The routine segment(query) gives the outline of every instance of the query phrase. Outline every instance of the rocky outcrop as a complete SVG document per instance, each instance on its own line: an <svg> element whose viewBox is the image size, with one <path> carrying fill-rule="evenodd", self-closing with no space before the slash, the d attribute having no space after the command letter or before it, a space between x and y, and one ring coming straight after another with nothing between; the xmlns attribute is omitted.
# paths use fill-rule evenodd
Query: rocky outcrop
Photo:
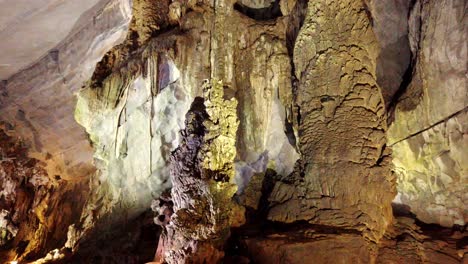
<svg viewBox="0 0 468 264"><path fill-rule="evenodd" d="M264 237L259 238L255 237L245 239L245 246L248 250L250 258L257 263L286 263L297 264L304 263L305 260L312 260L316 263L329 263L333 262L342 263L372 263L373 259L372 252L376 248L359 235L353 234L325 234L315 233L314 230L296 230L296 232L277 234L270 234ZM296 234L301 232L301 235Z"/></svg>
<svg viewBox="0 0 468 264"><path fill-rule="evenodd" d="M243 223L243 209L232 200L237 188L234 178L235 174L234 166L236 134L239 123L236 114L237 101L233 98L224 101L223 83L216 80L211 81L207 80L203 87L204 95L203 99L199 97L195 99L186 117L186 125L181 134L183 138L180 145L171 156L171 170L173 213L170 217L169 223L165 223L158 250L160 254L155 261L170 263L218 263L224 256L224 245L229 236L231 226L238 226Z"/></svg>
<svg viewBox="0 0 468 264"><path fill-rule="evenodd" d="M11 154L25 156L17 164L8 157L1 180L6 209L0 211L1 243L9 247L4 255L11 261L17 252L20 259L44 256L35 263L59 262L76 263L112 262L139 263L150 260L156 251L155 261L173 263L246 263L250 261L262 263L347 262L372 263L409 262L413 263L462 261L466 254L465 215L466 103L466 66L462 61L466 55L463 8L461 1L348 0L204 1L134 0L130 22L128 0L112 1L96 15L93 23L82 28L36 65L1 84L0 106L4 129L24 136L32 155L41 161L28 161L23 150ZM156 226L151 224L150 206L157 214L154 221L162 226L161 238ZM429 226L414 219L450 226L453 230ZM117 43L94 68L95 63L109 45ZM393 215L401 209L408 214L403 217ZM453 40L453 47L440 39ZM27 188L24 200L20 194Z"/></svg>
<svg viewBox="0 0 468 264"><path fill-rule="evenodd" d="M450 229L437 226L426 225L409 217L403 216L397 218L397 222L389 231L379 245L378 253L375 260L376 263L466 263L468 257L466 243L466 235L463 230Z"/></svg>
<svg viewBox="0 0 468 264"><path fill-rule="evenodd" d="M8 195L2 198L11 201L1 205L2 209L9 211L6 215L8 233L13 234L11 226L19 228L17 234L2 249L1 262L16 258L20 261L38 259L51 250L60 248L66 243L68 227L79 220L85 201L88 197L88 176L96 171L92 161L92 147L84 130L74 119L76 99L75 94L87 79L91 77L96 64L107 50L123 40L131 17L131 9L130 0L102 1L79 18L67 37L35 64L14 75L0 85L0 123L8 135L22 138L21 152L10 153L15 160L11 162L2 162L2 167L8 169L0 178L7 185ZM63 256L61 251L57 256ZM51 259L55 256L53 251Z"/></svg>
<svg viewBox="0 0 468 264"><path fill-rule="evenodd" d="M467 174L467 119L468 93L466 81L467 66L466 62L467 52L466 41L467 37L466 18L463 11L467 9L465 1L415 1L409 17L409 34L412 53L415 60L412 70L411 78L401 95L395 102L394 119L388 131L389 144L393 150L393 161L398 178L398 196L395 202L408 205L413 213L424 222L440 224L449 227L455 225L465 226L467 219L467 203L466 188L468 181Z"/></svg>
<svg viewBox="0 0 468 264"><path fill-rule="evenodd" d="M387 128L384 103L380 87L376 81L376 66L379 48L371 27L366 8L361 1L315 1L308 3L304 21L295 41L293 53L294 73L298 80L295 89L298 141L301 159L292 175L285 177L275 185L270 197L272 207L268 215L269 220L291 223L302 220L309 222L358 230L371 239L377 240L381 237L392 220L392 214L390 203L394 196L395 180L390 170L390 152L386 145L386 133Z"/></svg>
<svg viewBox="0 0 468 264"><path fill-rule="evenodd" d="M0 253L0 260L16 259L22 261L37 259L51 250L62 246L67 238L65 230L74 222L78 220L87 195L87 186L79 183L70 183L57 176L53 179L49 179L43 163L27 157L27 149L23 141L10 137L0 130L0 184L2 188L0 192L0 245L3 249Z"/></svg>
<svg viewBox="0 0 468 264"><path fill-rule="evenodd" d="M76 119L85 127L96 150L94 155L98 172L92 179L91 188L95 190L89 200L80 223L75 226L77 236L91 237L95 235L91 230L99 230L99 236L109 232L120 222L131 220L147 209L154 198L158 198L161 193L170 186L168 165L171 154L179 145L181 139L179 132L184 126L185 115L194 97L202 95L201 83L212 76L223 80L226 98L234 97L242 102L236 109L240 123L235 142L236 146L235 178L239 186L244 186L256 170L263 172L268 167L286 175L291 172L298 155L284 131L287 120L291 118L290 103L292 99L290 77L290 66L285 43L279 39L281 35L276 32L285 32L285 19L260 24L236 11L231 7L220 2L216 17L209 7L201 3L191 7L192 12L184 13L178 22L180 28L174 28L161 22L161 28L153 32L153 38L145 42L141 37L153 20L137 24L138 19L133 19L126 41L108 53L100 63L89 85L80 92L76 112ZM237 37L228 37L229 33ZM163 13L165 9L157 9Z"/></svg>
<svg viewBox="0 0 468 264"><path fill-rule="evenodd" d="M14 134L23 138L30 147L29 155L47 163L47 171L50 176L59 175L65 179L87 178L95 169L92 163L92 148L85 132L76 122L73 117L76 101L75 94L92 75L96 64L102 57L107 50L121 41L125 35L131 15L130 1L124 0L113 0L104 5L100 5L100 9L91 10L79 19L72 30L71 34L37 63L26 69L14 75L6 81L1 89L0 103L1 121L14 129Z"/></svg>
<svg viewBox="0 0 468 264"><path fill-rule="evenodd" d="M468 256L465 242L467 236L458 231L436 227L432 227L419 223L408 217L398 217L395 224L378 244L373 243L365 239L360 235L349 231L328 226L301 225L291 226L277 226L263 227L262 231L255 230L244 231L245 236L239 238L237 253L245 258L260 263L304 263L304 260L312 260L316 263L328 263L332 262L353 263L463 263L467 261Z"/></svg>

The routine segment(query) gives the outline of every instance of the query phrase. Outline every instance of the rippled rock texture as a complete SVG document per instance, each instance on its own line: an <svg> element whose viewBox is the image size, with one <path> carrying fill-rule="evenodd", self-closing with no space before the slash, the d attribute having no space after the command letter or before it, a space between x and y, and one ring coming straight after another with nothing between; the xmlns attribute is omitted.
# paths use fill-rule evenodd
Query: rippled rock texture
<svg viewBox="0 0 468 264"><path fill-rule="evenodd" d="M394 177L390 170L389 151L386 147L386 129L385 106L380 88L376 81L375 69L378 52L377 41L373 33L365 7L361 1L316 1L308 3L303 24L297 35L293 50L294 75L297 79L295 90L295 101L297 120L298 142L301 158L294 173L285 177L276 184L269 199L273 205L268 217L271 220L289 223L301 220L309 222L356 229L361 231L372 239L378 240L392 220L390 203L394 196ZM334 16L336 20L329 19Z"/></svg>
<svg viewBox="0 0 468 264"><path fill-rule="evenodd" d="M466 46L466 4L461 0L370 0L188 1L150 0L116 1L109 2L94 18L35 65L2 83L0 99L1 121L6 130L24 137L25 146L10 153L0 167L3 171L0 222L1 240L7 260L44 257L36 263L59 261L69 263L139 263L152 260L167 263L326 263L337 262L378 263L459 263L466 260L467 125ZM26 148L35 159L26 158ZM5 135L4 142L16 142Z"/></svg>

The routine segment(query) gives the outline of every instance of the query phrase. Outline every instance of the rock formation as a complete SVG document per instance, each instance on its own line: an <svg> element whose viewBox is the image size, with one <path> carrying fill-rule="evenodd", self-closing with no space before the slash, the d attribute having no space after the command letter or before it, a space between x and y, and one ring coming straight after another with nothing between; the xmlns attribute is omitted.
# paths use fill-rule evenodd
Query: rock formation
<svg viewBox="0 0 468 264"><path fill-rule="evenodd" d="M390 170L385 133L387 129L385 114L385 106L380 88L376 81L375 72L378 48L365 7L361 1L315 1L307 4L303 24L297 35L293 49L294 76L297 78L294 101L296 106L298 141L301 158L294 173L286 176L275 185L269 200L273 205L267 217L271 220L289 223L301 220L320 224L357 229L370 238L379 240L392 220L390 203L394 196L394 178ZM325 19L329 17L336 17L337 21Z"/></svg>
<svg viewBox="0 0 468 264"><path fill-rule="evenodd" d="M165 224L158 252L162 252L156 261L171 263L219 263L224 256L223 249L230 232L230 227L237 226L243 223L243 208L232 200L237 190L237 186L234 180L235 173L234 166L236 135L238 124L236 112L237 102L234 98L225 101L222 81L215 80L211 82L207 80L203 88L204 97L195 99L186 117L186 125L182 133L183 138L179 146L172 154L170 163L172 188L171 195L173 203L173 213Z"/></svg>
<svg viewBox="0 0 468 264"><path fill-rule="evenodd" d="M410 77L395 106L393 120L388 133L389 145L394 150L393 160L398 178L398 202L408 205L418 218L427 223L435 223L448 227L455 225L465 226L467 221L467 203L466 188L468 181L467 148L468 144L466 123L468 99L467 80L467 47L464 43L467 38L466 17L462 11L467 9L465 1L416 1L410 12L409 23L409 39L413 58Z"/></svg>
<svg viewBox="0 0 468 264"><path fill-rule="evenodd" d="M468 261L466 232L467 210L467 88L466 3L462 0L241 0L235 1L103 0L83 14L69 34L40 60L0 83L0 256L1 260L40 263L241 263L463 263Z"/></svg>
<svg viewBox="0 0 468 264"><path fill-rule="evenodd" d="M37 160L27 157L27 148L24 142L10 137L0 130L0 183L2 187L0 194L2 208L0 212L0 245L6 249L12 249L8 251L1 251L0 259L10 259L20 255L25 259L35 259L44 255L48 252L63 245L67 238L65 230L79 218L82 209L88 192L87 185L80 183L71 183L60 178L49 179L42 163Z"/></svg>

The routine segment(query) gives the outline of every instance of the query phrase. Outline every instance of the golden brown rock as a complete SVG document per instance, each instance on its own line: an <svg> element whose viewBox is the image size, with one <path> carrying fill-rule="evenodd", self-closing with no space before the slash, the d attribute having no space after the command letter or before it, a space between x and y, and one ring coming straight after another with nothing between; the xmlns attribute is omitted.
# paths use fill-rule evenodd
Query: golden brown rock
<svg viewBox="0 0 468 264"><path fill-rule="evenodd" d="M295 103L297 107L297 117L298 143L301 155L301 161L292 175L277 183L270 196L272 207L269 213L269 220L291 223L302 220L314 223L344 227L358 230L371 239L378 241L392 221L392 213L390 203L395 194L394 177L390 170L389 157L390 152L386 147L386 125L385 107L380 88L376 81L375 67L379 49L368 18L365 7L361 1L323 1L308 2L304 24L299 32L294 45L294 72L298 81L295 93Z"/></svg>

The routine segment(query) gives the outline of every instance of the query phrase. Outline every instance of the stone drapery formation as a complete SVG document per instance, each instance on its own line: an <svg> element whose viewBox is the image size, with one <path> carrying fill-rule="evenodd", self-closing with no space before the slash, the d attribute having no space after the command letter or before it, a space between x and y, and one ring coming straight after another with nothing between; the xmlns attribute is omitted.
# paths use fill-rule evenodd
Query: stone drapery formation
<svg viewBox="0 0 468 264"><path fill-rule="evenodd" d="M219 10L228 13L216 15L201 3L183 18L178 28L171 29L170 25L161 26L166 32L153 31L154 38L144 41L140 36L146 36L147 24L155 23L151 20L138 25L133 19L127 40L106 55L99 65L87 87L80 92L75 115L78 122L85 127L96 150L94 155L98 172L92 179L91 184L93 190L79 224L72 228L75 237L93 237L93 230L99 230L100 234L110 233L111 226L133 219L147 209L152 199L157 198L170 185L168 165L170 154L180 143L179 130L183 128L185 114L194 98L203 94L200 83L214 75L224 83L226 97L241 97L242 105L237 106L240 127L236 135L236 161L233 165L236 183L240 186L247 183L255 171L263 172L267 166L285 174L291 173L298 154L283 131L284 125L291 116L289 108L292 98L289 79L290 64L285 43L277 39L285 29L285 20L258 25L254 21L233 10L232 6L224 5L219 1ZM234 60L228 60L225 53L230 50L235 51ZM226 30L239 35L235 38L226 38ZM77 244L69 243L67 247L76 248ZM226 26L233 24L246 30ZM141 11L135 10L138 17ZM244 71L250 68L254 71Z"/></svg>
<svg viewBox="0 0 468 264"><path fill-rule="evenodd" d="M41 179L40 191L28 192L25 199L42 201L19 206L11 197L19 197L31 184L12 176L10 160L0 166L6 173L1 180L8 194L0 197L0 203L9 207L0 214L2 239L12 246L5 255L10 261L21 247L19 260L44 256L37 264L60 259L72 263L121 260L126 263L150 261L156 248L158 231L152 229L150 207L158 213L155 221L163 227L155 260L173 263L221 262L303 263L305 259L322 263L339 261L369 263L413 262L460 263L466 256L466 105L466 7L462 0L352 0L204 1L134 0L130 20L129 1L108 1L93 22L32 67L1 83L0 104L2 124L7 132L23 136L34 160L27 166L27 157L19 158L28 178ZM110 46L114 46L95 67L95 63ZM453 229L430 226L422 222L439 224ZM144 237L145 230L151 230L154 237ZM24 221L26 211L36 212ZM50 101L59 96L64 101ZM56 211L66 212L62 218Z"/></svg>
<svg viewBox="0 0 468 264"><path fill-rule="evenodd" d="M269 213L269 219L290 223L301 220L322 224L349 228L359 230L372 239L379 240L392 220L391 201L394 196L394 178L390 170L389 151L386 147L386 129L385 106L380 88L376 81L376 62L379 50L364 3L360 1L316 1L308 3L303 24L297 35L293 49L294 74L297 79L295 98L297 121L298 141L301 157L295 172L276 184L269 199L273 206ZM326 19L334 16L336 20Z"/></svg>

